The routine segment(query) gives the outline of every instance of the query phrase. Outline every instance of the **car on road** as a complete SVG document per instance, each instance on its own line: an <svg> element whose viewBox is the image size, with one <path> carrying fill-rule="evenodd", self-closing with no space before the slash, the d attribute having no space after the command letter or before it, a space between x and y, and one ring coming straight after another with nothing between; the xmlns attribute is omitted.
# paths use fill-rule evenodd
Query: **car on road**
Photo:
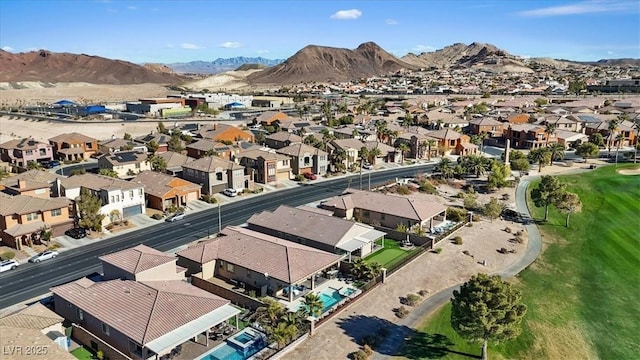
<svg viewBox="0 0 640 360"><path fill-rule="evenodd" d="M72 228L65 231L65 235L69 236L75 239L79 239L83 238L87 236L87 233L85 228Z"/></svg>
<svg viewBox="0 0 640 360"><path fill-rule="evenodd" d="M60 254L56 251L54 250L46 250L34 256L29 259L29 262L38 263L42 261L43 261L55 258L55 257Z"/></svg>
<svg viewBox="0 0 640 360"><path fill-rule="evenodd" d="M223 194L229 197L236 197L238 193L239 192L235 189L231 188L228 188L223 191Z"/></svg>
<svg viewBox="0 0 640 360"><path fill-rule="evenodd" d="M304 175L303 175L306 179L311 180L316 180L317 178L317 176L313 173L304 173Z"/></svg>
<svg viewBox="0 0 640 360"><path fill-rule="evenodd" d="M168 222L173 222L177 221L182 220L186 217L185 213L175 213L168 217L167 217L165 221Z"/></svg>
<svg viewBox="0 0 640 360"><path fill-rule="evenodd" d="M13 270L19 266L19 264L16 260L10 259L8 260L4 260L0 262L0 273L3 272L11 270Z"/></svg>
<svg viewBox="0 0 640 360"><path fill-rule="evenodd" d="M51 160L53 161L43 161L42 164L45 168L51 169L57 167L61 165L59 161L55 160Z"/></svg>

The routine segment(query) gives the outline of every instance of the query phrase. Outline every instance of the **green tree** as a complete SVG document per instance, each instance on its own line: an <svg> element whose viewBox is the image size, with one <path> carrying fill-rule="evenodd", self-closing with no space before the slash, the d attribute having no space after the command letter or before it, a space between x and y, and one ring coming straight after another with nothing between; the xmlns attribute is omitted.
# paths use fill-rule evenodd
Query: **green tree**
<svg viewBox="0 0 640 360"><path fill-rule="evenodd" d="M574 81L570 81L569 84L568 88L568 92L571 93L578 95L584 90L586 90L586 85L585 81L580 80L576 80Z"/></svg>
<svg viewBox="0 0 640 360"><path fill-rule="evenodd" d="M576 155L580 156L585 159L585 163L589 158L594 158L598 156L600 151L597 145L590 142L586 142L578 146L575 151Z"/></svg>
<svg viewBox="0 0 640 360"><path fill-rule="evenodd" d="M545 164L549 163L551 158L551 154L548 147L542 147L530 151L528 158L531 162L538 164L538 172L540 172Z"/></svg>
<svg viewBox="0 0 640 360"><path fill-rule="evenodd" d="M616 153L615 162L617 168L619 152L621 146L625 139L624 135L621 133L619 133L616 137L615 139L616 143Z"/></svg>
<svg viewBox="0 0 640 360"><path fill-rule="evenodd" d="M546 123L545 127L546 141L546 145L548 146L550 138L554 135L556 130L556 124Z"/></svg>
<svg viewBox="0 0 640 360"><path fill-rule="evenodd" d="M3 179L9 177L10 173L8 172L6 168L2 167L0 167L0 179Z"/></svg>
<svg viewBox="0 0 640 360"><path fill-rule="evenodd" d="M511 168L512 170L521 171L525 171L523 172L529 171L530 167L529 161L525 158L521 159L517 159L510 162Z"/></svg>
<svg viewBox="0 0 640 360"><path fill-rule="evenodd" d="M161 157L156 155L149 156L149 160L152 170L158 172L163 172L167 169L167 164L165 159Z"/></svg>
<svg viewBox="0 0 640 360"><path fill-rule="evenodd" d="M286 345L295 335L297 332L297 328L292 325L288 325L284 322L279 322L276 327L269 329L270 336L272 340L277 344L278 349L280 349Z"/></svg>
<svg viewBox="0 0 640 360"><path fill-rule="evenodd" d="M110 177L114 178L118 178L118 174L115 170L111 169L104 168L99 170L99 175L101 175Z"/></svg>
<svg viewBox="0 0 640 360"><path fill-rule="evenodd" d="M159 144L154 140L152 140L147 143L147 148L150 153L153 154L158 150L159 146Z"/></svg>
<svg viewBox="0 0 640 360"><path fill-rule="evenodd" d="M563 160L565 156L565 146L557 143L554 143L549 146L550 158L550 165L552 165L554 160L555 161Z"/></svg>
<svg viewBox="0 0 640 360"><path fill-rule="evenodd" d="M578 195L574 193L568 192L564 192L557 200L555 204L556 208L562 212L566 214L566 218L565 225L568 229L569 225L569 218L572 213L578 213L582 211L582 204Z"/></svg>
<svg viewBox="0 0 640 360"><path fill-rule="evenodd" d="M443 157L440 161L436 166L435 170L441 173L442 177L446 179L453 177L454 173L454 165L452 161L448 158Z"/></svg>
<svg viewBox="0 0 640 360"><path fill-rule="evenodd" d="M132 140L132 135L128 133L126 133L123 135L123 139L126 140Z"/></svg>
<svg viewBox="0 0 640 360"><path fill-rule="evenodd" d="M531 191L531 197L536 207L545 207L545 214L544 221L548 221L548 210L550 205L558 204L557 202L564 192L564 184L560 182L557 177L547 175L543 175L537 187Z"/></svg>
<svg viewBox="0 0 640 360"><path fill-rule="evenodd" d="M76 202L78 213L80 218L78 223L80 227L89 228L98 231L102 231L102 222L106 215L100 213L100 209L102 206L102 201L91 193L86 187L81 187L80 197Z"/></svg>
<svg viewBox="0 0 640 360"><path fill-rule="evenodd" d="M305 314L309 316L313 316L317 318L321 316L324 307L323 303L318 295L313 293L308 293L302 300L303 307Z"/></svg>
<svg viewBox="0 0 640 360"><path fill-rule="evenodd" d="M168 131L165 126L164 123L160 122L158 122L157 126L157 130L159 133L168 134Z"/></svg>
<svg viewBox="0 0 640 360"><path fill-rule="evenodd" d="M497 275L489 276L485 274L478 274L462 285L459 290L454 290L452 299L451 322L452 327L460 336L469 340L482 342L482 359L488 359L487 348L488 341L501 341L515 338L520 333L520 323L528 308L521 301L521 293Z"/></svg>
<svg viewBox="0 0 640 360"><path fill-rule="evenodd" d="M286 311L283 305L277 301L269 298L266 298L262 300L265 305L257 308L255 314L254 312L253 318L260 324L266 328L270 328L275 327L278 321L283 315Z"/></svg>
<svg viewBox="0 0 640 360"><path fill-rule="evenodd" d="M172 133L171 137L168 143L168 147L170 151L176 152L180 152L184 149L183 142L181 138L181 134L179 132L175 132L173 133Z"/></svg>
<svg viewBox="0 0 640 360"><path fill-rule="evenodd" d="M509 167L505 164L500 163L496 161L492 166L491 171L488 176L487 183L487 188L490 190L497 188L501 188L507 186L508 182L507 180L511 174Z"/></svg>
<svg viewBox="0 0 640 360"><path fill-rule="evenodd" d="M406 156L410 150L410 148L408 144L404 142L403 142L399 144L397 148L400 153L401 153L401 164L404 164L404 161Z"/></svg>
<svg viewBox="0 0 640 360"><path fill-rule="evenodd" d="M608 125L607 144L609 153L611 152L611 148L612 148L615 141L615 135L621 122L619 119L613 119L609 121Z"/></svg>
<svg viewBox="0 0 640 360"><path fill-rule="evenodd" d="M382 154L381 150L376 146L376 147L368 151L368 159L371 164L375 165L377 157L381 156Z"/></svg>
<svg viewBox="0 0 640 360"><path fill-rule="evenodd" d="M498 201L498 199L494 197L491 197L489 202L484 205L483 209L483 213L491 219L491 223L494 219L498 218L504 209L504 204Z"/></svg>
<svg viewBox="0 0 640 360"><path fill-rule="evenodd" d="M335 170L338 171L344 171L346 170L346 166L344 162L345 161L347 156L346 152L342 149L339 148L332 152L331 157L331 161Z"/></svg>
<svg viewBox="0 0 640 360"><path fill-rule="evenodd" d="M30 170L42 170L43 168L41 164L36 161L31 160L27 162L27 169Z"/></svg>
<svg viewBox="0 0 640 360"><path fill-rule="evenodd" d="M589 138L589 142L593 143L599 147L603 147L605 144L604 138L601 133L593 133Z"/></svg>

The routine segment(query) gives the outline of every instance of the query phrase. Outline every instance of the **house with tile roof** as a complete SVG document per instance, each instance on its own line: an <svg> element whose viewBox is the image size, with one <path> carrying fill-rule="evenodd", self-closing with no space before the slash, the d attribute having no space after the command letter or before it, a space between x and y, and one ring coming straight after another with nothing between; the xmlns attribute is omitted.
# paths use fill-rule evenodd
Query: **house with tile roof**
<svg viewBox="0 0 640 360"><path fill-rule="evenodd" d="M150 161L148 161L148 156L146 152L143 152L133 151L120 151L115 153L105 154L98 157L99 169L113 170L117 174L119 178L125 179L129 179L142 171L152 170Z"/></svg>
<svg viewBox="0 0 640 360"><path fill-rule="evenodd" d="M325 251L341 255L347 254L350 262L353 256L364 257L373 252L376 241L383 238L385 233L376 230L371 226L298 208L281 205L273 211L265 211L255 214L247 221L249 229L291 241L303 244Z"/></svg>
<svg viewBox="0 0 640 360"><path fill-rule="evenodd" d="M0 180L0 191L7 187L19 187L18 180L25 180L28 184L29 182L40 183L47 183L49 186L49 190L44 192L50 194L44 197L52 196L58 196L58 191L56 187L56 178L64 177L48 171L33 169ZM42 193L35 192L32 194L25 194L36 196L43 197Z"/></svg>
<svg viewBox="0 0 640 360"><path fill-rule="evenodd" d="M243 152L239 156L239 164L252 171L253 177L253 181L258 183L276 185L281 181L292 179L292 174L289 157L276 152L272 149L257 149Z"/></svg>
<svg viewBox="0 0 640 360"><path fill-rule="evenodd" d="M450 128L442 128L444 129L429 131L423 134L416 135L412 135L410 139L411 156L414 157L421 153L425 154L429 151L418 151L425 147L420 144L434 140L436 141L436 146L431 149L432 152L431 157L435 156L433 155L434 150L436 154L449 154L464 155L475 154L477 151L477 145L471 144L469 136L460 133Z"/></svg>
<svg viewBox="0 0 640 360"><path fill-rule="evenodd" d="M129 181L142 185L144 188L147 207L163 211L173 207L183 207L194 201L199 199L201 195L201 186L192 182L163 173L152 171L143 171Z"/></svg>
<svg viewBox="0 0 640 360"><path fill-rule="evenodd" d="M356 139L350 138L345 139L336 139L331 141L328 145L328 149L330 149L330 153L332 153L339 150L344 151L345 155L343 162L343 164L347 170L348 169L359 161L359 152L361 148L366 145L361 141Z"/></svg>
<svg viewBox="0 0 640 360"><path fill-rule="evenodd" d="M176 176L181 176L183 170L182 166L188 162L193 161L194 158L175 152L167 151L159 154L157 152L156 155L164 160L166 164L165 172L171 175Z"/></svg>
<svg viewBox="0 0 640 360"><path fill-rule="evenodd" d="M101 351L111 359L163 359L175 353L175 349L203 334L208 347L210 329L235 317L236 322L240 310L230 304L230 301L191 285L181 280L137 281L126 279L117 279L102 281L94 281L88 278L81 279L51 288L57 313L64 317L81 336L74 336L86 346Z"/></svg>
<svg viewBox="0 0 640 360"><path fill-rule="evenodd" d="M272 134L267 135L265 138L265 145L271 148L275 149L279 149L288 146L292 144L302 143L302 137L296 134L285 131L280 131Z"/></svg>
<svg viewBox="0 0 640 360"><path fill-rule="evenodd" d="M272 126L279 121L290 119L288 115L282 112L278 111L265 111L256 117L253 121L254 124L260 124L264 126Z"/></svg>
<svg viewBox="0 0 640 360"><path fill-rule="evenodd" d="M26 169L28 162L32 161L38 163L45 161L49 161L53 159L53 148L51 144L43 143L32 138L25 138L21 139L16 139L0 144L0 161L6 162L14 166Z"/></svg>
<svg viewBox="0 0 640 360"><path fill-rule="evenodd" d="M135 141L141 144L148 146L152 141L159 146L154 153L159 154L169 151L169 143L171 139L170 135L162 133L155 133L151 133L146 135L140 136L135 138Z"/></svg>
<svg viewBox="0 0 640 360"><path fill-rule="evenodd" d="M218 142L233 142L244 141L253 142L255 141L255 137L253 133L249 131L243 130L235 126L226 124L214 123L214 124L203 126L198 131L198 137Z"/></svg>
<svg viewBox="0 0 640 360"><path fill-rule="evenodd" d="M187 156L197 159L205 156L214 155L227 160L232 160L238 154L240 149L233 145L229 145L219 142L206 139L200 139L187 145L186 146Z"/></svg>
<svg viewBox="0 0 640 360"><path fill-rule="evenodd" d="M76 359L69 351L65 330L62 324L64 318L50 310L38 301L27 307L4 317L0 318L0 346L2 350L2 360L21 360L26 358L40 360L54 359L59 360L72 360ZM30 354L26 354L27 350L33 350Z"/></svg>
<svg viewBox="0 0 640 360"><path fill-rule="evenodd" d="M30 246L43 243L42 234L44 229L51 231L53 236L62 235L65 231L73 226L73 218L74 212L71 206L72 202L65 198L45 198L22 195L11 196L0 192L0 234L3 245L21 250L25 246Z"/></svg>
<svg viewBox="0 0 640 360"><path fill-rule="evenodd" d="M558 140L558 143L562 145L567 149L575 148L579 145L585 142L588 142L589 138L588 136L582 133L570 131L562 130L556 130L555 134Z"/></svg>
<svg viewBox="0 0 640 360"><path fill-rule="evenodd" d="M102 263L104 280L111 280L115 279L130 280L141 282L148 281L163 281L184 280L186 269L177 265L177 258L142 244L134 247L113 253L108 254L100 257Z"/></svg>
<svg viewBox="0 0 640 360"><path fill-rule="evenodd" d="M301 143L297 143L276 150L276 153L288 156L290 159L291 172L296 175L301 175L306 173L323 174L327 173L329 162L328 153L312 146Z"/></svg>
<svg viewBox="0 0 640 360"><path fill-rule="evenodd" d="M76 132L58 135L49 139L49 143L52 145L54 158L67 161L89 159L92 155L97 153L98 149L98 140Z"/></svg>
<svg viewBox="0 0 640 360"><path fill-rule="evenodd" d="M111 154L116 153L122 151L136 151L144 153L147 153L148 150L146 145L132 140L128 140L120 138L114 136L110 139L101 141L98 142L98 154Z"/></svg>
<svg viewBox="0 0 640 360"><path fill-rule="evenodd" d="M10 178L8 179L13 181L7 181L0 185L0 191L12 196L19 195L25 195L43 198L51 198L51 186L48 182L44 182L22 179L18 179Z"/></svg>
<svg viewBox="0 0 640 360"><path fill-rule="evenodd" d="M188 273L192 274L201 273L203 279L219 278L241 284L246 290L251 289L255 291L258 296L278 296L293 285L308 283L311 290L315 287L316 276L331 267L336 267L344 256L325 251L242 227L228 226L221 232L222 236L212 239L199 242L177 253L179 265L188 269ZM293 301L294 291L287 292L289 301Z"/></svg>
<svg viewBox="0 0 640 360"><path fill-rule="evenodd" d="M86 188L94 196L98 197L102 202L102 206L99 213L106 215L103 221L103 226L117 220L144 213L146 211L144 191L144 187L140 184L97 174L87 173L57 180L57 185L60 190L60 195L72 200L76 200L80 196L82 188Z"/></svg>
<svg viewBox="0 0 640 360"><path fill-rule="evenodd" d="M516 149L534 149L547 146L549 144L558 142L556 134L551 135L546 132L545 126L530 124L512 124L505 128L504 136L505 140L510 140L512 147Z"/></svg>
<svg viewBox="0 0 640 360"><path fill-rule="evenodd" d="M476 134L486 133L493 137L501 137L503 133L504 127L504 123L499 121L494 118L490 117L483 117L481 118L475 118L469 121L469 133L478 135Z"/></svg>
<svg viewBox="0 0 640 360"><path fill-rule="evenodd" d="M399 224L403 224L410 228L417 225L427 228L433 227L446 219L446 206L441 203L416 200L401 196L377 192L363 191L350 189L343 194L324 201L320 204L320 208L332 211L335 216L349 220L355 219L366 224L379 224L385 227L395 229Z"/></svg>
<svg viewBox="0 0 640 360"><path fill-rule="evenodd" d="M182 178L193 183L201 184L203 194L212 195L223 191L227 188L232 188L240 191L246 188L251 188L253 185L253 176L246 171L245 167L229 160L225 160L215 156L205 156L205 157L183 164Z"/></svg>

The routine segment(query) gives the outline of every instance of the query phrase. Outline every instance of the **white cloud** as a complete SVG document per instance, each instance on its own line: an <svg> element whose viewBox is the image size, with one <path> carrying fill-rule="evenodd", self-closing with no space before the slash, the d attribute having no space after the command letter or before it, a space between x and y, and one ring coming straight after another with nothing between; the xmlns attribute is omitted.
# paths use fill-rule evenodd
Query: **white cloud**
<svg viewBox="0 0 640 360"><path fill-rule="evenodd" d="M348 10L342 10L338 11L329 17L332 19L341 20L354 20L359 18L362 14L361 10L355 9L352 9Z"/></svg>
<svg viewBox="0 0 640 360"><path fill-rule="evenodd" d="M127 6L127 9L130 10L136 10L139 8L136 6Z"/></svg>
<svg viewBox="0 0 640 360"><path fill-rule="evenodd" d="M396 25L398 24L397 20L393 19L386 19L385 22L387 25Z"/></svg>
<svg viewBox="0 0 640 360"><path fill-rule="evenodd" d="M426 45L417 45L411 49L411 51L416 52L430 52L436 50L435 47Z"/></svg>
<svg viewBox="0 0 640 360"><path fill-rule="evenodd" d="M227 41L229 42L225 42L219 45L219 47L224 48L237 48L241 47L241 44L239 42Z"/></svg>
<svg viewBox="0 0 640 360"><path fill-rule="evenodd" d="M269 53L269 50L263 49L265 50L257 50L256 53L260 54L264 54Z"/></svg>
<svg viewBox="0 0 640 360"><path fill-rule="evenodd" d="M12 52L16 49L11 48L13 47L7 46L3 46L1 49L8 52Z"/></svg>
<svg viewBox="0 0 640 360"><path fill-rule="evenodd" d="M169 48L174 48L174 45L172 44L167 44L166 47Z"/></svg>
<svg viewBox="0 0 640 360"><path fill-rule="evenodd" d="M523 16L534 17L559 16L609 12L622 12L633 11L637 12L639 8L636 1L606 0L592 0L575 3L570 5L554 6L529 10L520 12L519 15Z"/></svg>
<svg viewBox="0 0 640 360"><path fill-rule="evenodd" d="M610 55L614 55L614 52L612 51L607 51L607 54Z"/></svg>
<svg viewBox="0 0 640 360"><path fill-rule="evenodd" d="M194 50L201 49L201 47L195 44L191 43L183 43L179 46L184 49Z"/></svg>

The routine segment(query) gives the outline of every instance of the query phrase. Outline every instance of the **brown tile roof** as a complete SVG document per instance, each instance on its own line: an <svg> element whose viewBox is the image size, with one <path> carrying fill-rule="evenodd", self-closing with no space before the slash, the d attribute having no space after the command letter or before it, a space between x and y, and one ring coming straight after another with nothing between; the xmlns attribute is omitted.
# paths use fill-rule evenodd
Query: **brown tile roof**
<svg viewBox="0 0 640 360"><path fill-rule="evenodd" d="M397 151L395 148L389 145L382 142L376 141L367 141L365 144L368 150L372 150L376 148L380 150L382 156L384 156L389 153Z"/></svg>
<svg viewBox="0 0 640 360"><path fill-rule="evenodd" d="M322 215L317 213L282 205L272 212L265 211L253 215L247 222L250 228L257 226L275 230L284 233L336 247L345 236L358 225L353 222L335 217Z"/></svg>
<svg viewBox="0 0 640 360"><path fill-rule="evenodd" d="M52 292L104 323L142 345L144 345L229 303L229 301L211 293L190 285L183 281L162 281L141 283L129 280L114 280L94 283L77 281L51 288Z"/></svg>
<svg viewBox="0 0 640 360"><path fill-rule="evenodd" d="M4 351L1 356L2 360L23 360L27 358L31 360L48 360L52 359L59 360L76 360L76 358L68 352L59 347L45 334L41 330L26 328L20 328L5 326L0 326L0 346ZM25 355L28 349L33 349L35 354L29 355ZM14 351L12 354L10 349L17 349L18 347L23 351ZM36 349L44 350L38 354ZM59 335L64 336L64 334Z"/></svg>
<svg viewBox="0 0 640 360"><path fill-rule="evenodd" d="M196 192L202 187L199 185L186 180L174 177L167 174L153 171L143 171L130 180L132 182L138 183L144 187L144 192L157 197L162 198L178 195L184 195L192 192Z"/></svg>
<svg viewBox="0 0 640 360"><path fill-rule="evenodd" d="M155 155L164 159L167 165L167 169L173 169L180 168L186 163L194 160L195 159L182 154L170 151Z"/></svg>
<svg viewBox="0 0 640 360"><path fill-rule="evenodd" d="M121 151L116 153L103 155L101 158L107 161L110 165L115 166L129 164L141 163L147 159L147 154L136 151Z"/></svg>
<svg viewBox="0 0 640 360"><path fill-rule="evenodd" d="M347 150L351 148L358 150L360 150L365 144L361 141L356 139L351 138L347 139L335 139L330 143L340 149Z"/></svg>
<svg viewBox="0 0 640 360"><path fill-rule="evenodd" d="M429 131L427 135L432 138L450 140L454 139L458 139L463 135L450 128L446 128L439 130Z"/></svg>
<svg viewBox="0 0 640 360"><path fill-rule="evenodd" d="M361 191L350 189L348 193L334 197L322 203L323 206L334 207L338 209L352 209L357 208L385 214L394 215L402 218L420 221L426 220L446 210L446 206L438 203L411 199L406 197L387 194L377 192Z"/></svg>
<svg viewBox="0 0 640 360"><path fill-rule="evenodd" d="M123 270L131 274L136 274L156 267L176 260L176 257L168 255L162 252L144 245L138 245L124 250L99 257L100 261L110 264Z"/></svg>
<svg viewBox="0 0 640 360"><path fill-rule="evenodd" d="M28 180L24 180L24 187L20 188L19 180L15 178L13 183L9 183L3 184L8 188L18 192L40 189L49 188L51 185L47 182L43 182Z"/></svg>
<svg viewBox="0 0 640 360"><path fill-rule="evenodd" d="M15 313L9 315L0 319L0 326L8 326L18 328L24 328L42 330L53 325L61 323L64 319L63 317L50 310L39 302L37 302Z"/></svg>
<svg viewBox="0 0 640 360"><path fill-rule="evenodd" d="M496 120L496 119L489 117L485 117L481 118L475 118L469 121L469 124L481 126L504 126L504 123Z"/></svg>
<svg viewBox="0 0 640 360"><path fill-rule="evenodd" d="M2 206L0 206L0 215L11 215L16 214L21 215L36 212L48 211L51 210L65 208L69 206L70 200L66 198L43 198L24 195L17 195L12 197L2 198Z"/></svg>
<svg viewBox="0 0 640 360"><path fill-rule="evenodd" d="M227 227L222 232L223 236L196 244L176 254L202 264L218 259L261 273L267 273L271 277L290 284L305 279L314 273L336 263L343 256L330 253L290 241L268 235L242 227Z"/></svg>
<svg viewBox="0 0 640 360"><path fill-rule="evenodd" d="M232 149L232 145L227 145L223 143L214 141L207 139L201 139L197 141L190 144L185 147L188 149L193 149L201 151L205 151L212 150L220 152L224 151L228 151Z"/></svg>
<svg viewBox="0 0 640 360"><path fill-rule="evenodd" d="M56 142L56 143L65 142L69 143L90 142L94 142L98 140L88 136L75 132L72 133L69 133L63 134L50 138L49 137L49 141Z"/></svg>
<svg viewBox="0 0 640 360"><path fill-rule="evenodd" d="M241 158L247 158L251 159L256 160L261 157L266 160L277 160L275 161L284 160L291 160L288 156L274 152L268 151L261 149L254 149L252 150L244 151L238 156Z"/></svg>
<svg viewBox="0 0 640 360"><path fill-rule="evenodd" d="M171 136L163 133L151 133L153 134L149 134L141 136L135 138L135 141L141 142L142 143L147 144L153 140L154 141L159 145L167 145L171 139Z"/></svg>
<svg viewBox="0 0 640 360"><path fill-rule="evenodd" d="M265 112L264 112L258 116L255 119L257 123L266 122L267 122L273 118L277 115L281 118L286 119L289 117L285 114L278 111L267 111Z"/></svg>
<svg viewBox="0 0 640 360"><path fill-rule="evenodd" d="M132 183L128 181L91 173L75 175L68 178L61 179L61 183L64 188L68 189L84 187L97 191L104 190L115 190L119 189L126 190L130 190L140 188L140 184Z"/></svg>
<svg viewBox="0 0 640 360"><path fill-rule="evenodd" d="M50 183L54 182L58 178L62 178L63 176L52 173L48 171L40 170L33 169L10 177L5 179L0 180L0 184L8 185L17 183L17 180L22 179L29 181L44 182Z"/></svg>
<svg viewBox="0 0 640 360"><path fill-rule="evenodd" d="M298 157L302 156L306 153L313 155L318 155L316 156L325 155L326 157L327 153L326 152L306 144L301 143L297 144L292 144L286 147L282 148L276 150L276 152L285 155Z"/></svg>
<svg viewBox="0 0 640 360"><path fill-rule="evenodd" d="M12 149L29 150L33 150L38 148L38 145L49 145L38 141L31 138L24 138L22 139L16 139L8 141L4 143L0 144L0 148L3 149L14 150Z"/></svg>
<svg viewBox="0 0 640 360"><path fill-rule="evenodd" d="M34 221L24 224L17 224L10 227L4 230L4 234L5 233L13 237L16 237L24 235L29 235L39 231L45 227L47 227L46 223L40 220L36 220L38 221Z"/></svg>
<svg viewBox="0 0 640 360"><path fill-rule="evenodd" d="M301 142L302 138L294 133L290 133L285 131L281 131L271 134L266 137L268 139L279 141L289 141L293 143Z"/></svg>
<svg viewBox="0 0 640 360"><path fill-rule="evenodd" d="M219 170L229 170L227 169L235 170L244 168L244 167L231 161L222 159L218 157L214 156L207 156L184 164L182 168L187 168L205 172L215 172Z"/></svg>

